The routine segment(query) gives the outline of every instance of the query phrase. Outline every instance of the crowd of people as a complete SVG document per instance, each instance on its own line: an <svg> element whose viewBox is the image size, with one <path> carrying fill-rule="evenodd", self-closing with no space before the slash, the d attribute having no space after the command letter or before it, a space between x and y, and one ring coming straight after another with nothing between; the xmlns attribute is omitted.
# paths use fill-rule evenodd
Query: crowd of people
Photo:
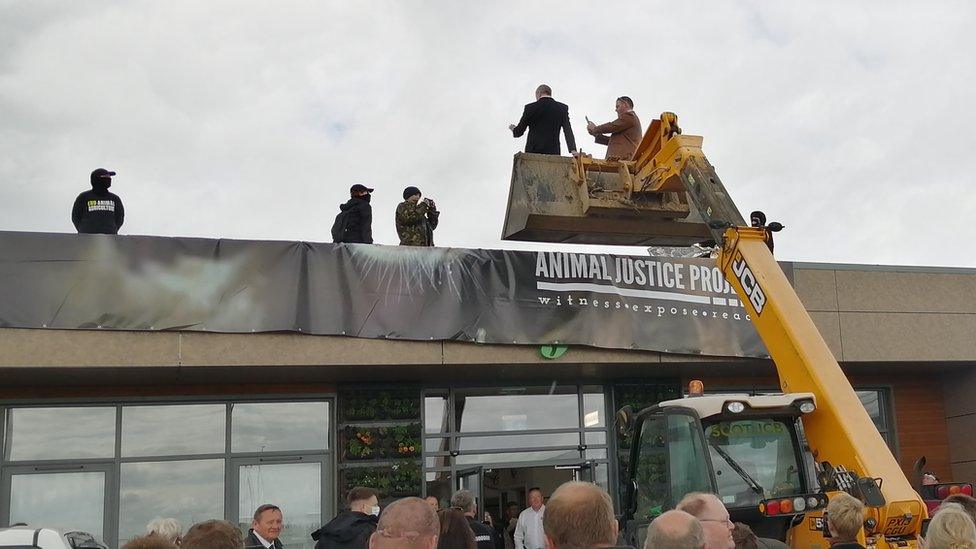
<svg viewBox="0 0 976 549"><path fill-rule="evenodd" d="M465 489L452 494L449 507L441 509L437 498L406 497L389 503L381 512L378 492L368 487L354 487L347 495L348 509L311 534L317 549L621 549L633 546L618 545L619 527L609 493L593 483L570 481L558 487L547 501L539 487L528 491L528 506L516 516L508 515L509 524L494 525L488 513L479 521L475 496ZM781 540L758 537L746 524L732 522L728 509L715 494L698 492L688 494L672 509L661 514L649 523L642 549L781 549L788 546ZM255 510L250 529L245 533L226 520L209 520L193 525L184 535L175 519L157 519L148 524L146 535L131 540L121 549L284 549L280 537L285 521L280 507L266 503ZM933 514L920 545L923 549L976 549L976 499L961 493L949 496ZM832 496L823 515L823 532L833 549L862 549L865 506L861 501L843 492Z"/></svg>

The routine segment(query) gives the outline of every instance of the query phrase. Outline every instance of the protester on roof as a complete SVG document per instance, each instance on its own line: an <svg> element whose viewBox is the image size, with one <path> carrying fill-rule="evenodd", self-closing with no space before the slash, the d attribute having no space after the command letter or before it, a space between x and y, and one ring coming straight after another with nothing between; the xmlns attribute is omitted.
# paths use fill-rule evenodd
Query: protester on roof
<svg viewBox="0 0 976 549"><path fill-rule="evenodd" d="M404 201L397 206L395 217L395 224L401 245L412 246L433 246L433 231L437 227L440 213L436 208L434 201L430 199L421 199L421 192L417 187L409 186L403 192Z"/></svg>
<svg viewBox="0 0 976 549"><path fill-rule="evenodd" d="M87 234L117 234L124 221L124 208L120 197L108 191L116 172L99 168L91 172L90 178L91 190L85 191L78 195L72 209L72 221L78 233Z"/></svg>
<svg viewBox="0 0 976 549"><path fill-rule="evenodd" d="M361 184L354 184L350 189L350 199L345 203L340 205L340 213L336 216L332 230L333 243L364 243L373 244L372 229L372 209L370 204L371 194L374 190Z"/></svg>

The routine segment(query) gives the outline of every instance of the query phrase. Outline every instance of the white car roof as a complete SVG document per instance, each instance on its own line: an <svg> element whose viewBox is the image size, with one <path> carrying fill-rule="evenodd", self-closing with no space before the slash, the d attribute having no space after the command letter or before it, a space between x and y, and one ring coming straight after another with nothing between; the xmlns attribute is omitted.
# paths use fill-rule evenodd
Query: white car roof
<svg viewBox="0 0 976 549"><path fill-rule="evenodd" d="M724 404L732 400L746 403L749 408L779 408L791 406L795 402L799 400L815 400L813 393L791 393L789 394L777 394L752 396L745 394L714 394L692 397L687 397L659 402L661 408L677 406L694 409L702 419L722 413Z"/></svg>
<svg viewBox="0 0 976 549"><path fill-rule="evenodd" d="M40 530L38 537L38 545L44 549L70 549L70 545L58 531L47 528L37 528L29 526L17 526L3 529L0 529L0 548L7 546L30 546L33 542L35 531Z"/></svg>

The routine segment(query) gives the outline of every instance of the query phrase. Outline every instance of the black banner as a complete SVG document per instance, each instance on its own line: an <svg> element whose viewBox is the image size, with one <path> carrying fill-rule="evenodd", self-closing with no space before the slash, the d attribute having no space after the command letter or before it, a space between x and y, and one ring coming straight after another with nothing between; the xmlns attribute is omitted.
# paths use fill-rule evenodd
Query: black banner
<svg viewBox="0 0 976 549"><path fill-rule="evenodd" d="M186 330L240 333L282 331L375 338L465 341L516 344L580 344L598 347L723 356L763 357L768 356L746 312L712 260L548 252L536 252L177 238L0 232L0 326L25 328L152 330Z"/></svg>

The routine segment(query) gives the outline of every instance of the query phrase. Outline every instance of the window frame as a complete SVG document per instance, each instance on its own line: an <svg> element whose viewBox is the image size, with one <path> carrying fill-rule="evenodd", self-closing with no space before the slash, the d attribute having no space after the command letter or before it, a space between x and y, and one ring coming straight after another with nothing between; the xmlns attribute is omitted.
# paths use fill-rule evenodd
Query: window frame
<svg viewBox="0 0 976 549"><path fill-rule="evenodd" d="M541 466L589 464L594 467L606 464L608 472L608 490L613 498L616 491L613 481L617 474L614 456L613 438L610 430L613 424L612 401L612 385L598 382L561 382L556 384L560 389L575 388L576 402L576 426L570 427L500 431L476 431L460 432L457 423L457 405L458 393L465 397L468 391L500 391L514 387L545 389L552 385L552 381L527 380L516 384L482 384L474 383L427 385L423 387L421 394L421 449L422 496L427 496L428 484L427 477L429 473L447 473L455 484L460 473L478 467L488 470L494 468L520 468ZM578 441L575 445L525 448L487 448L460 452L459 441L469 437L562 434L577 434ZM458 463L457 457L462 455L507 454L534 451L577 451L578 457L551 459L540 461L494 461L478 464ZM426 402L427 398L445 398L445 418L442 422L443 431L428 432ZM584 400L586 394L600 394L602 399L603 426L585 427L586 404ZM605 434L605 442L601 444L587 444L586 433L600 432ZM608 453L605 458L591 459L586 458L586 450L604 450ZM440 449L436 451L427 451L427 443L432 440L441 441ZM435 459L434 466L428 465L428 459Z"/></svg>
<svg viewBox="0 0 976 549"><path fill-rule="evenodd" d="M225 471L229 471L232 465L242 460L266 458L278 459L305 456L306 460L313 456L323 463L321 474L323 504L321 510L323 523L334 515L335 486L338 476L336 455L337 393L319 393L280 395L218 395L151 397L119 397L43 399L0 399L0 477L5 477L7 470L17 471L26 467L60 468L95 467L107 467L110 472L106 478L106 493L104 513L105 531L102 541L111 547L119 547L121 516L121 467L123 463L223 459ZM105 458L35 460L6 460L6 423L12 408L71 408L75 407L113 407L115 411L115 436L113 457ZM122 408L131 406L192 405L196 404L220 404L224 406L224 451L219 453L162 455L122 457ZM276 403L285 404L299 402L328 402L327 448L318 450L294 450L263 452L232 452L232 405L244 403ZM231 493L237 494L238 476L228 477L225 472L223 491L224 519L237 523L231 512L238 504L236 498L230 506ZM0 486L0 518L8 517L11 495L9 486Z"/></svg>
<svg viewBox="0 0 976 549"><path fill-rule="evenodd" d="M878 429L879 432L895 458L899 459L900 450L898 437L893 390L892 386L888 385L854 385L854 389L856 393L865 392L876 392L878 396L879 412L885 423L885 430ZM860 403L860 394L858 398Z"/></svg>

